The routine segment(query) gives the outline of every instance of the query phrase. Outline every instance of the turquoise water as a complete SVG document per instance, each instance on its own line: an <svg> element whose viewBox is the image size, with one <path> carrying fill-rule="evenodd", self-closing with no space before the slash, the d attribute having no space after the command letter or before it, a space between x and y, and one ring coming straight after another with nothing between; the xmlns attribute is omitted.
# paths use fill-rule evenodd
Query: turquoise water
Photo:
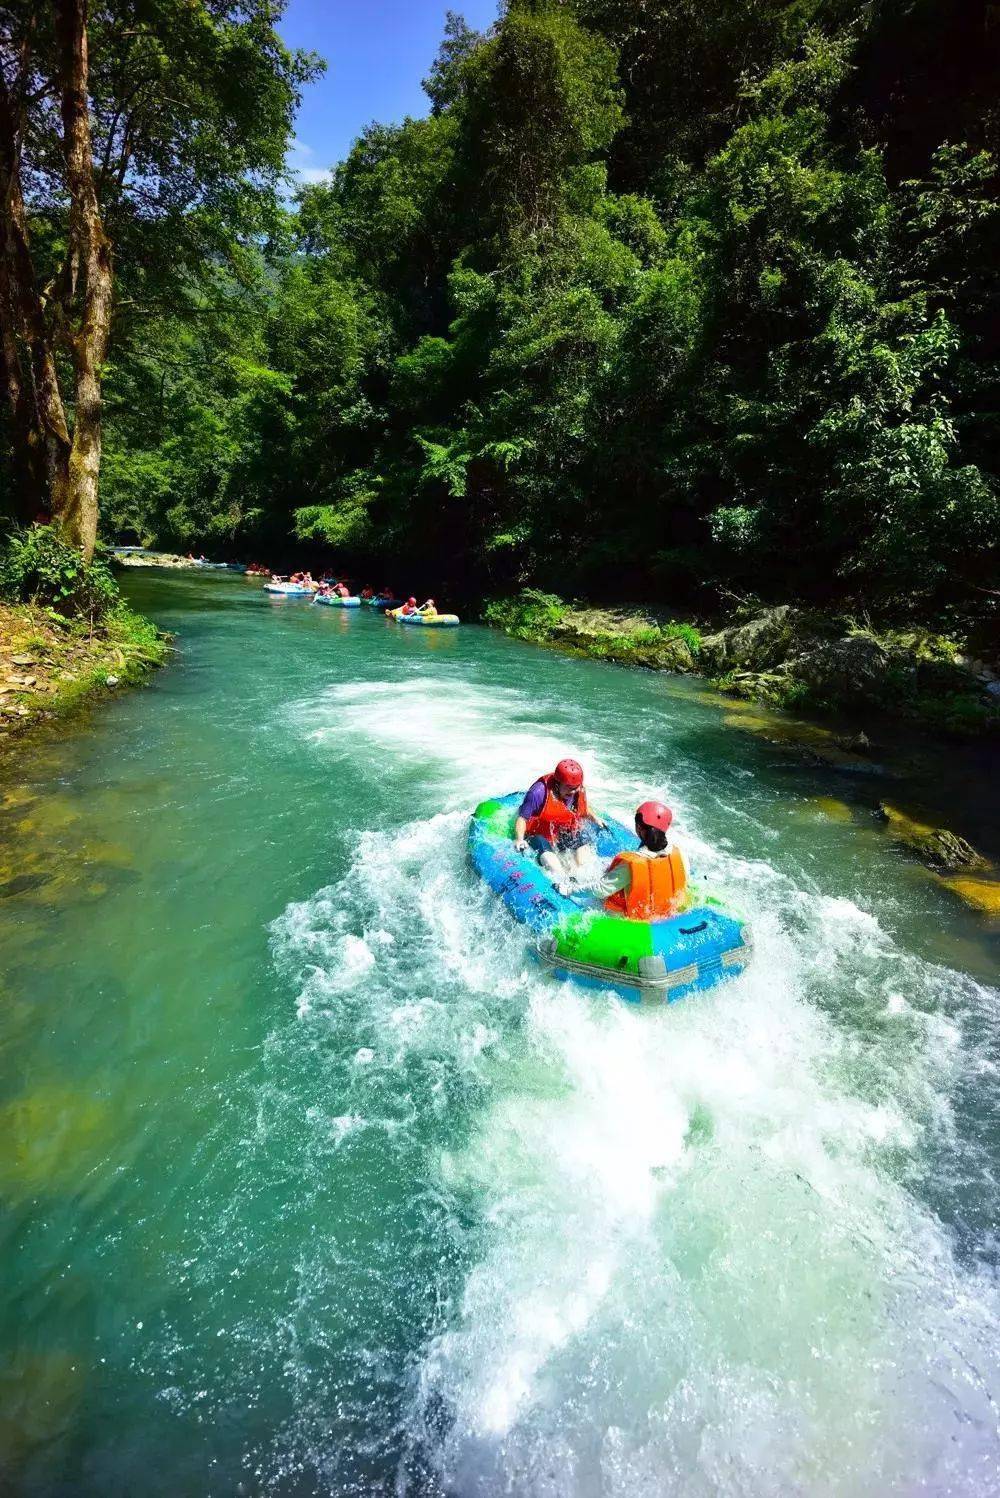
<svg viewBox="0 0 1000 1498"><path fill-rule="evenodd" d="M804 768L734 726L721 703L696 684L570 659L479 630L409 632L376 617L274 601L237 577L133 578L136 600L179 636L179 658L147 689L112 703L79 732L29 752L20 782L1 786L0 833L17 869L0 904L0 1194L3 1200L0 1457L11 1490L29 1495L328 1494L460 1495L979 1494L999 1491L1000 1306L995 1275L998 1130L996 955L984 923L897 851L871 819L815 798L864 804L880 793L862 780ZM639 1010L549 983L528 960L525 942L464 863L465 816L479 797L520 786L566 751L583 760L598 802L626 817L640 795L666 794L697 871L752 919L757 957L745 978L687 1004Z"/></svg>

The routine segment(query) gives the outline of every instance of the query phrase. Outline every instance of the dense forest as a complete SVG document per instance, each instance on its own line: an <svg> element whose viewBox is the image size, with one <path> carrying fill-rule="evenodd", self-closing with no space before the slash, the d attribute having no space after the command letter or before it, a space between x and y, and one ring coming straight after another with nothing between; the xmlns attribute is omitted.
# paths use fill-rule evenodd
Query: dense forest
<svg viewBox="0 0 1000 1498"><path fill-rule="evenodd" d="M711 605L733 594L860 607L877 616L955 622L996 613L1000 529L1000 220L1000 18L985 0L513 0L485 35L452 15L426 82L427 117L367 128L328 182L291 193L282 171L299 93L320 64L281 45L270 0L106 0L87 15L82 0L0 6L3 53L0 154L7 198L0 292L6 395L2 508L20 520L72 511L58 475L98 463L102 535L230 556L315 554L474 592L500 593L527 582L591 596ZM88 197L71 140L82 109L94 168ZM89 44L89 78L73 77L73 25ZM38 407L47 383L58 393L61 426Z"/></svg>

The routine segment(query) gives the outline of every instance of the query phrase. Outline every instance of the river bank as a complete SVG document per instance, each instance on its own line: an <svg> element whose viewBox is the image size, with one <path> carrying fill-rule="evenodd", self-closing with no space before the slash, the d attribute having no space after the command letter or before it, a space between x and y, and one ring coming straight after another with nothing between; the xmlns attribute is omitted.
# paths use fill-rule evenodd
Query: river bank
<svg viewBox="0 0 1000 1498"><path fill-rule="evenodd" d="M0 605L0 760L7 756L28 730L63 719L109 694L140 683L167 658L169 640L149 621L122 604L110 612L104 621L93 625L63 617L51 609L26 605Z"/></svg>
<svg viewBox="0 0 1000 1498"><path fill-rule="evenodd" d="M596 659L707 677L721 691L774 708L853 716L858 723L858 747L865 753L865 723L895 719L952 738L1000 737L1000 667L976 658L957 641L925 629L879 630L850 618L786 605L738 610L729 619L710 622L679 620L652 610L589 607L565 602L557 596L526 589L516 597L493 600L483 612L486 622L517 638L562 647Z"/></svg>

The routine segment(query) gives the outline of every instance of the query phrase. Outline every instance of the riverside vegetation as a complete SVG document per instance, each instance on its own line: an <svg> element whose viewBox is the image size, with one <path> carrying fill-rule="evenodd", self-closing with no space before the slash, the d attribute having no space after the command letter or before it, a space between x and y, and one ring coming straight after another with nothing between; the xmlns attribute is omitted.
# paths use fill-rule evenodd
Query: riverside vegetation
<svg viewBox="0 0 1000 1498"><path fill-rule="evenodd" d="M47 527L36 526L11 540L0 558L0 756L28 726L63 718L96 695L139 682L166 658L169 643L154 625L124 604L108 565L99 557L85 564L77 551Z"/></svg>
<svg viewBox="0 0 1000 1498"><path fill-rule="evenodd" d="M514 0L483 34L452 14L426 83L428 116L367 128L329 178L287 197L283 166L299 95L322 63L282 44L271 0L83 6L7 6L1 24L0 152L12 187L11 231L0 247L0 320L6 400L0 506L17 523L46 512L87 557L96 533L165 547L268 551L308 545L347 568L405 568L415 584L469 598L548 588L601 603L639 600L654 613L655 639L628 629L628 651L684 658L694 641L655 625L662 615L719 620L751 592L768 619L748 659L733 651L746 620L696 652L709 674L777 701L828 701L856 668L859 690L954 728L990 717L988 664L996 659L1000 541L1000 351L998 174L1000 26L987 0L946 8L927 0L652 0Z"/></svg>
<svg viewBox="0 0 1000 1498"><path fill-rule="evenodd" d="M485 620L518 638L563 646L596 658L664 670L703 674L727 691L773 707L900 716L950 735L964 737L1000 730L1000 678L986 663L968 656L953 639L920 628L875 630L870 624L824 611L744 603L724 626L698 627L692 622L625 609L602 609L568 604L556 595L527 589L516 596L494 600L485 607Z"/></svg>

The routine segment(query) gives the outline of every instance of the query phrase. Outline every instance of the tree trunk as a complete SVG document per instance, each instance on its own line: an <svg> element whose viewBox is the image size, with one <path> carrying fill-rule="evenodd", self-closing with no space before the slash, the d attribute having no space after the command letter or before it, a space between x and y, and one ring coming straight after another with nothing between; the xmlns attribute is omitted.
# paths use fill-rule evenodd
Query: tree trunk
<svg viewBox="0 0 1000 1498"><path fill-rule="evenodd" d="M3 374L22 479L37 488L33 512L42 507L55 514L63 500L67 489L71 445L64 408L30 252L27 221L21 186L21 139L19 123L7 83L0 70L0 204L2 223L0 238L0 345L3 357Z"/></svg>
<svg viewBox="0 0 1000 1498"><path fill-rule="evenodd" d="M27 524L36 516L42 503L47 507L48 484L43 461L43 453L34 422L29 391L23 378L18 340L14 334L10 282L4 253L0 247L0 343L2 376L10 412L12 448L12 485L15 515L20 522Z"/></svg>
<svg viewBox="0 0 1000 1498"><path fill-rule="evenodd" d="M59 519L70 540L81 547L86 561L92 557L97 532L99 475L102 437L102 372L111 324L113 281L111 246L102 223L95 184L88 98L87 0L54 0L61 57L61 106L66 179L70 197L69 271L71 295L81 298L82 310L73 342L75 393L73 436L68 465L68 480Z"/></svg>

